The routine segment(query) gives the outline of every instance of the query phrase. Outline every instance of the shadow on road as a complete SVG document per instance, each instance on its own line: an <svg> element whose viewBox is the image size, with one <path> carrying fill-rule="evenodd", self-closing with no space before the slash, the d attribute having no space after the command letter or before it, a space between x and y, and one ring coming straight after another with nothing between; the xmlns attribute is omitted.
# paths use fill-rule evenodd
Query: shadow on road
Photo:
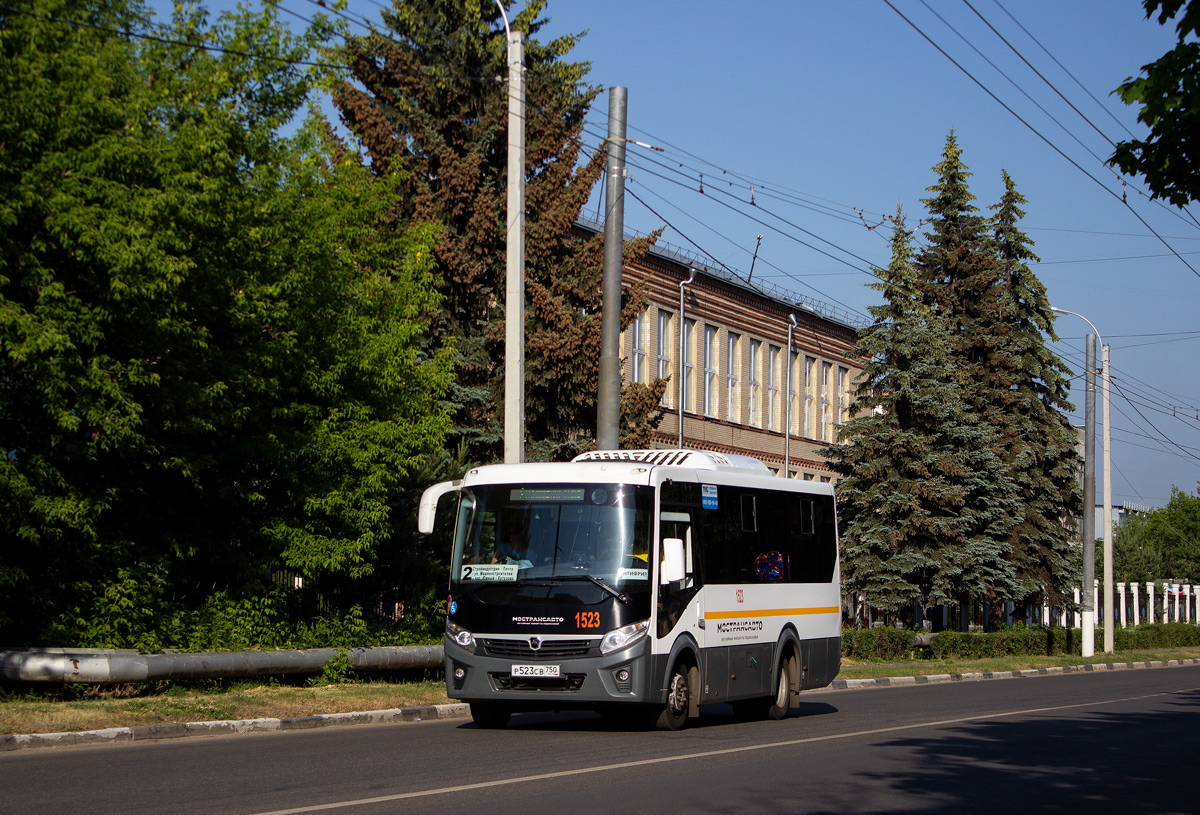
<svg viewBox="0 0 1200 815"><path fill-rule="evenodd" d="M769 797L760 798L751 788L739 812L802 812L844 815L849 812L924 813L957 812L984 813L1193 813L1200 812L1200 764L1200 691L1188 691L1174 696L1165 711L1143 714L1093 712L1075 717L1051 714L1039 719L976 721L938 731L938 735L920 734L881 742L862 752L872 766L841 775L838 785L823 784L800 769L797 780L803 794L780 796L777 787Z"/></svg>
<svg viewBox="0 0 1200 815"><path fill-rule="evenodd" d="M625 715L603 715L591 710L570 710L555 712L540 711L515 713L505 729L513 730L586 732L591 731L643 731L648 729L644 724L645 716L633 711L624 711ZM750 723L735 715L729 704L701 705L701 716L689 719L687 729L694 729ZM836 706L821 702L796 704L789 712L788 719L825 715L837 712ZM459 727L466 729L479 729L472 721L466 721Z"/></svg>

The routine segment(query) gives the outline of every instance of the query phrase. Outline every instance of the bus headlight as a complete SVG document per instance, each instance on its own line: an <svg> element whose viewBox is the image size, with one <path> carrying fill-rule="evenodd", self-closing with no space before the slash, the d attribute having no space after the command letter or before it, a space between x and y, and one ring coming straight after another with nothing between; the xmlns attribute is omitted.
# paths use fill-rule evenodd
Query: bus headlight
<svg viewBox="0 0 1200 815"><path fill-rule="evenodd" d="M464 649L471 653L475 652L476 644L472 633L468 630L456 624L449 620L446 621L446 632L455 643Z"/></svg>
<svg viewBox="0 0 1200 815"><path fill-rule="evenodd" d="M612 630L605 634L600 643L599 649L602 654L607 654L626 647L645 637L649 624L649 620L644 620L616 629Z"/></svg>

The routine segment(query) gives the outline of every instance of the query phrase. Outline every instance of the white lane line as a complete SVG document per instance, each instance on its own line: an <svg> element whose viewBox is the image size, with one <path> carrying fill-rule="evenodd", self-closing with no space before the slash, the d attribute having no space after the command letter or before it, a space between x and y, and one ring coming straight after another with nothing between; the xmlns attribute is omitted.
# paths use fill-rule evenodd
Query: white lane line
<svg viewBox="0 0 1200 815"><path fill-rule="evenodd" d="M1178 690L1089 702L977 715L805 738L705 751L589 767L424 790L255 813L252 815L292 815L374 804L576 776L581 775L755 751L891 733L1027 715L1056 712L1081 708L1096 707L1197 691L1199 687Z"/></svg>

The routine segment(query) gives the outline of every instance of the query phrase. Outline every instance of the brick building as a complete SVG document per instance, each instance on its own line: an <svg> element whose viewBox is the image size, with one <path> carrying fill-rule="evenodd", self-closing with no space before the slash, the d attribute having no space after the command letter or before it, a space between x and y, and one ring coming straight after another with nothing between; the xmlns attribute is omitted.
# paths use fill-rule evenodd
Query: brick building
<svg viewBox="0 0 1200 815"><path fill-rule="evenodd" d="M674 374L683 370L683 447L749 455L763 460L777 474L782 470L785 446L784 431L790 404L791 427L789 476L829 482L835 479L820 450L835 439L836 427L848 418L854 386L862 364L851 356L861 322L830 307L771 286L751 282L680 250L658 245L641 260L623 268L623 286L645 280L650 304L621 335L623 381L649 383L657 377L671 378L664 402L666 413L655 435L656 447L677 447L679 424L679 380ZM680 326L680 286L695 269L695 280L684 287L684 322ZM787 351L790 315L795 315L790 356ZM598 231L599 225L579 224ZM679 332L683 328L682 356Z"/></svg>

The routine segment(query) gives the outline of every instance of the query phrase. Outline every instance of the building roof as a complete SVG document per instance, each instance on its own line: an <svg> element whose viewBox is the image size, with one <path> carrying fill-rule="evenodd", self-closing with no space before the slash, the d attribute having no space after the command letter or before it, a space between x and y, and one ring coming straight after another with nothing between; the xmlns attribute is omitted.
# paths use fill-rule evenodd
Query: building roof
<svg viewBox="0 0 1200 815"><path fill-rule="evenodd" d="M713 264L692 251L671 245L662 241L658 241L647 251L650 256L661 258L688 268L694 268L700 273L779 303L791 309L808 313L835 324L857 331L869 325L868 321L854 315L845 309L839 308L807 296L787 290L768 282L752 282L726 266ZM576 226L584 230L599 234L605 228L601 222L582 216L576 220ZM628 240L646 236L626 231L624 239Z"/></svg>

